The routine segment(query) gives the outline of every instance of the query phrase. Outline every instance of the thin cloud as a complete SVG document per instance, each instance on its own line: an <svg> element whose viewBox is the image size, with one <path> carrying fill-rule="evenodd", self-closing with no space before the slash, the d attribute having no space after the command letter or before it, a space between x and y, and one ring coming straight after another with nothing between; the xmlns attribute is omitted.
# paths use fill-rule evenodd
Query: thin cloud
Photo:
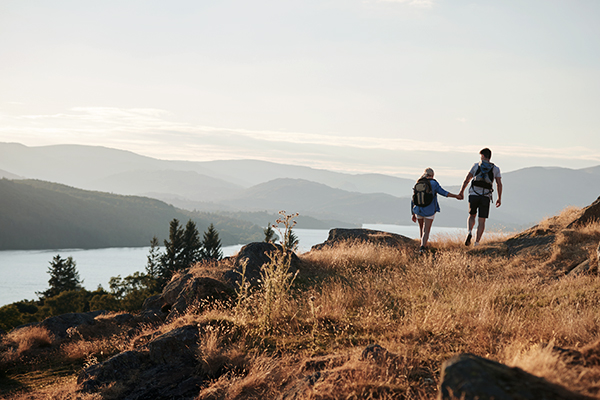
<svg viewBox="0 0 600 400"><path fill-rule="evenodd" d="M479 152L480 144L458 145L451 142L435 142L401 138L354 136L232 128L198 125L177 121L177 116L165 110L139 108L125 109L109 107L76 107L65 113L41 115L3 116L3 123L0 129L0 140L39 145L64 144L100 145L122 149L157 158L202 161L218 159L258 159L266 161L288 163L349 172L409 173L414 175L420 171L422 161L434 158L439 164L439 171L456 171L459 167L458 162ZM600 163L600 156L592 149L582 147L550 148L516 145L506 146L489 143L496 159L513 160L517 168L553 162L557 164L580 165L584 163Z"/></svg>
<svg viewBox="0 0 600 400"><path fill-rule="evenodd" d="M431 8L435 5L433 0L377 0L377 2L382 3L395 3L404 4L408 5L412 7L425 8Z"/></svg>

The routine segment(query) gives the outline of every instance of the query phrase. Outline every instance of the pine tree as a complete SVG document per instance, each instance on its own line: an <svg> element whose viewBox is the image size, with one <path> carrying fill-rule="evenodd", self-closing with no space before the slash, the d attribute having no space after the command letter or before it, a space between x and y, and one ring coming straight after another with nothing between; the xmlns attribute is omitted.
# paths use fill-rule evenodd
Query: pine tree
<svg viewBox="0 0 600 400"><path fill-rule="evenodd" d="M211 222L206 232L204 232L202 244L202 258L207 259L218 260L222 260L223 254L221 248L221 242L217 231Z"/></svg>
<svg viewBox="0 0 600 400"><path fill-rule="evenodd" d="M161 256L159 248L159 243L158 239L155 235L150 242L150 248L149 253L147 257L146 274L151 277L155 278L159 278Z"/></svg>
<svg viewBox="0 0 600 400"><path fill-rule="evenodd" d="M43 292L36 292L37 295L44 299L56 296L62 292L82 290L83 288L81 284L82 282L76 269L76 264L72 257L65 259L61 258L59 254L57 254L50 263L47 273L50 274L49 285L49 289Z"/></svg>
<svg viewBox="0 0 600 400"><path fill-rule="evenodd" d="M165 248L165 252L160 259L160 268L159 277L165 282L169 280L173 274L177 271L186 269L202 258L202 244L199 237L199 233L194 222L189 220L185 228L181 227L177 219L173 219L170 224L169 240L164 240Z"/></svg>
<svg viewBox="0 0 600 400"><path fill-rule="evenodd" d="M160 263L161 266L159 274L164 281L168 281L175 272L183 268L184 268L182 261L182 254L184 247L184 242L183 238L184 232L182 228L181 228L177 219L173 219L170 223L169 240L164 240L165 249L165 253L161 256Z"/></svg>
<svg viewBox="0 0 600 400"><path fill-rule="evenodd" d="M181 261L186 269L192 265L201 260L202 256L201 252L202 248L202 243L195 223L191 220L189 220L185 228L183 235L183 241L184 245L181 257Z"/></svg>
<svg viewBox="0 0 600 400"><path fill-rule="evenodd" d="M152 291L159 291L164 285L166 281L161 273L161 260L162 254L160 253L158 237L154 236L151 240L150 244L151 244L148 256L147 255L146 276L147 284L148 288Z"/></svg>

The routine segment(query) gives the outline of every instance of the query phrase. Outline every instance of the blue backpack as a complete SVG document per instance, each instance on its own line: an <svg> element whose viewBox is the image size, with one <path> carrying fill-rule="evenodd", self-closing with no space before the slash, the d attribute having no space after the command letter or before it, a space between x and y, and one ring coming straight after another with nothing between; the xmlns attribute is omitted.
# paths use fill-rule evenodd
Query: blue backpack
<svg viewBox="0 0 600 400"><path fill-rule="evenodd" d="M490 191L491 192L493 191L493 187L494 173L493 175L494 164L486 161L481 161L478 166L477 170L475 174L472 182L472 186L482 188Z"/></svg>

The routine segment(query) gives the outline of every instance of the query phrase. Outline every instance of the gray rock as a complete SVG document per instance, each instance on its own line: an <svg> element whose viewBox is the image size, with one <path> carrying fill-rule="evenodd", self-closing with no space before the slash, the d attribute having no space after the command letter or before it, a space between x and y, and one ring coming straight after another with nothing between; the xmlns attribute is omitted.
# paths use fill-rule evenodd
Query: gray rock
<svg viewBox="0 0 600 400"><path fill-rule="evenodd" d="M549 382L544 379L530 374L518 368L510 367L497 362L479 357L472 354L461 354L445 362L442 366L441 384L438 399L446 399L483 400L487 399L502 400L591 400L591 397L572 392L563 387Z"/></svg>
<svg viewBox="0 0 600 400"><path fill-rule="evenodd" d="M83 325L89 325L94 324L94 320L96 316L106 313L106 311L94 311L96 312L78 313L70 313L48 318L39 323L38 326L45 328L57 338L62 339L68 337L68 330L71 328L76 328Z"/></svg>
<svg viewBox="0 0 600 400"><path fill-rule="evenodd" d="M528 254L534 255L547 253L550 251L550 247L556 239L556 235L550 231L533 228L521 233L509 239L504 242L507 248L507 252L509 256Z"/></svg>
<svg viewBox="0 0 600 400"><path fill-rule="evenodd" d="M600 221L600 196L592 204L584 208L581 213L580 216L568 225L567 228L573 228L580 225L584 225L593 221Z"/></svg>
<svg viewBox="0 0 600 400"><path fill-rule="evenodd" d="M282 245L264 242L254 242L242 247L237 256L234 265L234 269L225 273L224 276L225 281L235 287L241 280L241 274L243 270L243 265L245 262L245 276L247 281L252 285L258 284L261 274L261 270L264 265L271 263L271 258L278 252L282 252ZM296 254L291 252L289 256L291 257L291 265L290 272L294 272L300 267L300 260Z"/></svg>
<svg viewBox="0 0 600 400"><path fill-rule="evenodd" d="M78 377L78 383L82 392L94 392L105 386L117 381L122 389L121 398L133 400L156 399L194 398L199 392L204 377L197 375L197 363L196 358L199 334L198 327L194 325L187 325L173 330L150 340L148 343L136 349L118 354L103 363L94 365L83 370Z"/></svg>
<svg viewBox="0 0 600 400"><path fill-rule="evenodd" d="M165 304L165 301L162 295L159 294L146 298L142 306L142 312L151 311L152 311L156 312L161 311Z"/></svg>
<svg viewBox="0 0 600 400"><path fill-rule="evenodd" d="M201 308L203 304L217 300L227 300L233 295L233 289L225 283L209 277L195 277L191 274L184 274L173 280L167 285L163 291L162 298L164 302L162 309L169 309L169 318L185 313L188 308L193 305Z"/></svg>
<svg viewBox="0 0 600 400"><path fill-rule="evenodd" d="M195 359L195 355L198 348L198 342L199 334L198 327L194 325L189 325L172 330L150 341L147 345L149 352L150 360L156 364L167 364L194 363Z"/></svg>
<svg viewBox="0 0 600 400"><path fill-rule="evenodd" d="M77 382L80 386L82 392L92 392L96 391L103 386L107 385L115 381L126 381L134 374L138 373L140 368L149 361L148 354L143 352L133 350L120 353L112 357L108 360L102 363L93 365L83 370L78 377Z"/></svg>
<svg viewBox="0 0 600 400"><path fill-rule="evenodd" d="M366 242L391 247L403 247L416 248L418 245L417 241L402 235L367 229L352 229L336 228L330 230L328 238L324 243L312 246L311 250L317 250L329 247L332 247L342 242L351 241Z"/></svg>
<svg viewBox="0 0 600 400"><path fill-rule="evenodd" d="M588 259L577 265L576 267L569 271L567 275L579 275L589 273L591 268L591 264L589 259Z"/></svg>

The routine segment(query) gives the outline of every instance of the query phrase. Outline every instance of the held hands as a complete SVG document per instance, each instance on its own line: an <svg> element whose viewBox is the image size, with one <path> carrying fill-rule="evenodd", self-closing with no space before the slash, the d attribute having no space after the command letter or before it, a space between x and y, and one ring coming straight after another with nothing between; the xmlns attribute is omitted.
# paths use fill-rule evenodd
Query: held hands
<svg viewBox="0 0 600 400"><path fill-rule="evenodd" d="M464 197L462 192L457 195L455 195L451 193L448 194L448 197L452 197L457 199L459 200L463 200Z"/></svg>

